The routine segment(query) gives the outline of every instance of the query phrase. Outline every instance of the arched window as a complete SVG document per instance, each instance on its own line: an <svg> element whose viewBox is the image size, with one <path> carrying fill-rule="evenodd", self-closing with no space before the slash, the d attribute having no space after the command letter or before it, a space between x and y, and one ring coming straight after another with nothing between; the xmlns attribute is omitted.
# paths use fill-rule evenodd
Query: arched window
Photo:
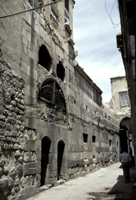
<svg viewBox="0 0 136 200"><path fill-rule="evenodd" d="M59 62L57 66L56 72L58 77L63 81L64 81L65 75L65 70L61 62Z"/></svg>
<svg viewBox="0 0 136 200"><path fill-rule="evenodd" d="M39 59L38 64L39 64L45 68L49 71L51 67L52 61L52 59L46 47L47 46L42 45L39 50Z"/></svg>
<svg viewBox="0 0 136 200"><path fill-rule="evenodd" d="M63 92L58 84L55 80L51 79L49 80L48 80L44 82L43 83L41 89L39 93L39 98L47 103L52 105L55 106L56 110L60 110L64 112L65 114L66 112L66 105L64 96Z"/></svg>

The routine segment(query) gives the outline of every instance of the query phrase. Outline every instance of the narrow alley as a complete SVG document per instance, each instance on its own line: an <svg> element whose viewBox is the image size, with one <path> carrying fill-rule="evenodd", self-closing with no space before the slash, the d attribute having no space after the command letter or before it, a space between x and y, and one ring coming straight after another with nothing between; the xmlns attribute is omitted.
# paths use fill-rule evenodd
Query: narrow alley
<svg viewBox="0 0 136 200"><path fill-rule="evenodd" d="M121 168L119 167L121 166L119 162L118 163L114 163L114 164L107 167L101 168L83 177L80 177L69 181L64 183L64 184L56 186L42 192L35 196L31 198L28 199L31 200L55 200L53 199L62 200L136 200L136 188L133 187L134 183L134 168L131 168L131 178L130 183L124 183L123 172Z"/></svg>

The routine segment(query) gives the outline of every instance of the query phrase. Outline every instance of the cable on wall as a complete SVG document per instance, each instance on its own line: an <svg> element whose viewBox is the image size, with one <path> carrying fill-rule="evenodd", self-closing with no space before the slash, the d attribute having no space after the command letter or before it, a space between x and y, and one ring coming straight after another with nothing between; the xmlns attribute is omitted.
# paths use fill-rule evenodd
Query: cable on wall
<svg viewBox="0 0 136 200"><path fill-rule="evenodd" d="M0 19L2 19L14 16L28 12L36 10L41 8L46 7L58 2L63 1L61 0L56 0L56 1L43 5L36 7L35 7L31 9L25 10L17 13L9 14L11 15L0 16Z"/></svg>

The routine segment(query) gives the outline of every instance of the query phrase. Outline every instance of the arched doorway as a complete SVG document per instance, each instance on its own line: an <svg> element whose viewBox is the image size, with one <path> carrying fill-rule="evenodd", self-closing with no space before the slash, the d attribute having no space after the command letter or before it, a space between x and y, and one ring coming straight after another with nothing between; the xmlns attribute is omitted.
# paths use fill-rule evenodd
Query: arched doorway
<svg viewBox="0 0 136 200"><path fill-rule="evenodd" d="M122 119L120 123L119 138L120 136L120 148L121 154L123 150L128 151L129 153L130 145L130 141L131 135L130 137L131 123L131 119L128 117L126 117Z"/></svg>
<svg viewBox="0 0 136 200"><path fill-rule="evenodd" d="M64 155L65 144L61 139L58 143L58 150L57 154L58 152L57 166L57 179L59 180L63 178L62 173L63 164L64 162L63 163Z"/></svg>
<svg viewBox="0 0 136 200"><path fill-rule="evenodd" d="M41 147L42 147L41 151L42 155L41 160L41 186L45 185L45 184L49 182L46 180L47 178L47 173L49 169L48 170L49 159L49 155L51 143L51 141L48 137L44 137L42 140L42 142Z"/></svg>

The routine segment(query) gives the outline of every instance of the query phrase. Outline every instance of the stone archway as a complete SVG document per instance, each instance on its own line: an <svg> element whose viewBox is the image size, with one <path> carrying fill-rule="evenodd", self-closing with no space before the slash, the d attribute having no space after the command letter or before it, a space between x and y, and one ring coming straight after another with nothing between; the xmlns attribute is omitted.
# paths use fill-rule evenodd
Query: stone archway
<svg viewBox="0 0 136 200"><path fill-rule="evenodd" d="M65 144L61 139L58 143L57 150L57 178L58 180L63 179L63 171L62 173L64 166L63 168L64 160L64 156Z"/></svg>
<svg viewBox="0 0 136 200"><path fill-rule="evenodd" d="M130 137L131 125L131 121L130 117L125 117L121 120L120 125L119 135L120 139L120 148L121 154L123 150L129 151L130 147Z"/></svg>
<svg viewBox="0 0 136 200"><path fill-rule="evenodd" d="M42 146L41 153L41 186L46 185L44 184L48 184L49 172L49 155L51 143L51 141L48 137L44 137L41 142L41 148Z"/></svg>

